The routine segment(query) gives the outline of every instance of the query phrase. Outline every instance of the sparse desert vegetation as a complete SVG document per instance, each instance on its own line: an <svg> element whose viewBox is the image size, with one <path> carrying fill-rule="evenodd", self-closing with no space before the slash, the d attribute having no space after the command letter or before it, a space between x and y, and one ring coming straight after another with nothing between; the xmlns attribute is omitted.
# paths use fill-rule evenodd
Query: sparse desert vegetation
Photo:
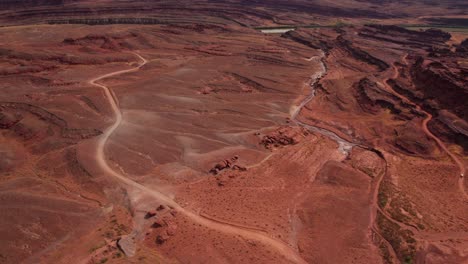
<svg viewBox="0 0 468 264"><path fill-rule="evenodd" d="M463 1L414 1L404 4L397 1L242 1L234 0L212 1L8 1L0 2L0 195L2 214L0 221L0 263L455 263L467 263L468 240L466 174L468 143L468 50L467 17L462 14L468 7Z"/></svg>

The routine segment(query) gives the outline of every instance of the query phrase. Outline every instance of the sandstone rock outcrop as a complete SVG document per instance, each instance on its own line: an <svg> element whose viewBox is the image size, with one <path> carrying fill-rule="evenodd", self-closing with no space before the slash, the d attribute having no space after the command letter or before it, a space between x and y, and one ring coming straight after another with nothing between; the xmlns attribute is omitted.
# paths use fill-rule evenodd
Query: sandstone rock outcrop
<svg viewBox="0 0 468 264"><path fill-rule="evenodd" d="M309 134L305 129L300 128L280 127L271 133L264 135L260 142L265 148L271 150L275 148L291 145L294 145L298 143L305 137Z"/></svg>
<svg viewBox="0 0 468 264"><path fill-rule="evenodd" d="M227 159L220 162L215 165L209 172L210 173L214 175L216 175L223 171L228 169L235 170L245 171L246 169L247 168L234 164L238 161L239 157L237 156L235 156L230 159Z"/></svg>

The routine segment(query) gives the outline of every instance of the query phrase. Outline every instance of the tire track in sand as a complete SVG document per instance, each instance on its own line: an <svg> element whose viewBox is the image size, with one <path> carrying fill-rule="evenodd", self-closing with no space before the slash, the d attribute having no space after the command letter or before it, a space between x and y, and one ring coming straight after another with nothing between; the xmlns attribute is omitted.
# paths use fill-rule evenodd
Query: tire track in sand
<svg viewBox="0 0 468 264"><path fill-rule="evenodd" d="M427 116L422 122L421 126L426 135L430 138L434 140L437 144L455 163L459 168L459 176L458 183L460 191L465 199L468 199L468 195L465 189L464 178L466 170L464 164L460 161L456 155L451 152L441 140L430 131L428 127L428 123L432 120L433 116L428 112L422 109L421 106L413 102L408 98L397 92L388 84L389 78L388 78L383 81L385 87L404 102L409 104L413 106L417 111L422 113ZM397 67L393 64L394 72L392 79L397 79L400 75ZM405 66L409 65L407 58L408 55L404 55L402 59Z"/></svg>
<svg viewBox="0 0 468 264"><path fill-rule="evenodd" d="M210 220L190 211L185 209L173 200L164 194L156 190L151 189L124 176L111 168L105 157L105 147L107 142L111 136L119 126L123 120L121 112L117 101L109 87L98 83L101 80L123 74L137 71L149 62L146 59L137 53L131 53L135 55L142 61L137 67L130 69L118 71L102 75L90 80L89 84L100 88L104 91L105 96L108 100L114 114L115 120L113 124L105 130L105 131L100 137L98 141L95 154L97 163L104 172L129 186L139 190L165 204L172 207L179 212L196 223L211 229L222 233L241 237L245 239L257 241L274 249L287 260L296 263L307 263L299 254L299 253L284 243L269 236L252 230L248 230L225 223Z"/></svg>

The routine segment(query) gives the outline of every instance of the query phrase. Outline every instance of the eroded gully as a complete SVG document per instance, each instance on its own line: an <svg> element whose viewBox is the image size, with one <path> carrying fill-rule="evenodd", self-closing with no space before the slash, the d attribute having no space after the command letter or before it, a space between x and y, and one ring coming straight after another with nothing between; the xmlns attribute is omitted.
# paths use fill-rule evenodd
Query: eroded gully
<svg viewBox="0 0 468 264"><path fill-rule="evenodd" d="M109 87L99 83L101 80L123 74L137 71L149 62L146 59L137 53L132 53L138 57L141 61L137 67L131 69L118 71L102 75L89 81L91 85L101 88L104 92L114 114L114 123L109 127L105 131L98 140L95 154L98 165L106 174L115 178L121 182L154 198L160 202L165 204L173 208L192 221L205 227L226 234L232 235L259 242L273 249L287 260L294 263L307 263L300 255L299 253L282 241L273 238L262 232L236 226L221 222L208 219L194 212L185 209L172 199L163 193L140 184L116 171L110 166L105 157L105 146L109 139L120 125L122 121L122 114L117 101Z"/></svg>

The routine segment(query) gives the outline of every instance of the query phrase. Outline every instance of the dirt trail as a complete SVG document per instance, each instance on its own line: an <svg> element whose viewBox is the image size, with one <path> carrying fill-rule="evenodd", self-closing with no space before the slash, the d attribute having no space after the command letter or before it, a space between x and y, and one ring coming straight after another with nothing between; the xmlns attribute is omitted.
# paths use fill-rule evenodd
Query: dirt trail
<svg viewBox="0 0 468 264"><path fill-rule="evenodd" d="M380 232L379 227L377 223L377 217L379 212L385 217L392 220L380 207L378 203L378 197L380 189L381 184L384 178L388 172L388 164L385 155L381 150L375 149L377 151L381 154L381 158L385 161L385 166L384 170L381 175L377 176L377 181L374 186L375 186L372 195L371 200L372 206L370 209L369 219L370 217L369 225L369 229L373 231L381 240L386 246L388 251L392 258L391 263L398 263L398 258L396 253L390 242L386 240L384 236ZM400 227L402 227L399 222L397 222Z"/></svg>
<svg viewBox="0 0 468 264"><path fill-rule="evenodd" d="M425 113L426 117L423 121L421 126L426 135L435 141L442 150L456 163L459 168L460 173L458 183L460 191L466 200L468 199L468 195L465 189L464 182L464 178L466 170L463 163L459 160L457 156L450 151L441 140L430 131L427 125L432 120L433 116L428 112L422 109L421 107L402 95L397 92L388 84L389 78L386 78L384 82L385 87L404 102L415 107L418 112ZM393 79L397 79L399 76L399 72L397 66L393 65L394 70ZM409 55L405 55L402 59L405 65L408 65L407 56Z"/></svg>
<svg viewBox="0 0 468 264"><path fill-rule="evenodd" d="M340 137L333 132L319 127L312 126L297 120L297 117L301 111L315 96L315 86L326 73L327 71L323 61L324 55L322 51L321 55L307 59L307 61L312 61L316 60L320 61L322 69L320 72L316 73L311 77L312 81L310 85L312 90L310 95L303 100L295 110L291 116L291 120L297 124L314 132L316 132L328 137L338 143L340 151L347 156L353 147L358 147L383 154L381 151L369 147L358 143L350 142ZM389 242L378 232L378 228L376 224L377 216L377 212L382 212L378 206L378 194L381 182L386 174L386 167L385 172L379 177L372 195L372 207L369 216L370 216L369 229L377 235L385 245L387 248L389 253L394 261L393 262L398 261L397 255ZM295 207L292 213L296 213ZM386 163L385 157L382 157Z"/></svg>
<svg viewBox="0 0 468 264"><path fill-rule="evenodd" d="M223 233L241 237L247 239L256 241L266 245L274 249L287 260L296 263L307 263L296 251L284 243L260 232L245 229L218 221L213 221L183 208L173 200L164 194L156 190L151 189L130 179L111 168L105 157L105 146L110 137L119 126L122 121L122 114L118 106L117 100L113 95L111 89L104 85L98 83L98 81L111 77L123 74L137 71L147 63L147 60L137 53L133 53L142 61L137 67L131 69L118 71L102 75L89 81L90 84L102 88L115 116L114 123L103 133L99 139L95 153L98 164L105 173L119 180L127 185L139 190L165 204L173 208L194 222L206 227Z"/></svg>
<svg viewBox="0 0 468 264"><path fill-rule="evenodd" d="M421 233L416 227L399 222L395 220L382 209L378 204L378 196L381 183L387 173L388 165L384 153L382 153L382 157L385 162L385 171L377 180L375 189L373 195L373 207L370 215L372 228L376 234L380 237L387 247L394 260L398 260L395 251L391 245L383 236L378 233L378 227L376 224L377 214L380 213L389 221L398 225L401 229L410 230L414 233ZM390 78L384 79L384 85L388 90L390 92L406 103L413 106L418 112L423 112L426 116L421 126L426 135L433 139L439 146L443 150L452 158L459 167L461 177L459 181L460 189L464 196L467 197L463 185L463 177L465 172L465 168L455 155L451 153L441 141L441 140L431 133L427 126L428 122L433 118L431 114L421 109L421 107L395 91L388 83ZM394 73L391 79L397 79L399 76L398 68L394 66ZM407 65L406 55L403 59L404 63Z"/></svg>
<svg viewBox="0 0 468 264"><path fill-rule="evenodd" d="M390 263L392 264L396 263L400 263L397 255L391 244L380 234L376 227L375 228L371 228L374 234L378 236L383 244L385 244L385 246L387 249L391 257Z"/></svg>

